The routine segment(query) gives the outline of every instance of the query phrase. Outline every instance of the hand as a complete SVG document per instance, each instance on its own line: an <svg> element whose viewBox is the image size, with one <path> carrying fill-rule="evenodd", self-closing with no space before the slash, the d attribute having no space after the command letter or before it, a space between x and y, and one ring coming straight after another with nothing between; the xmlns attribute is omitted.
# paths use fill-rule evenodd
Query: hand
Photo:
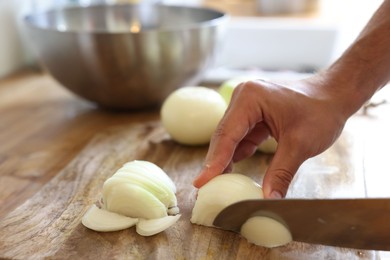
<svg viewBox="0 0 390 260"><path fill-rule="evenodd" d="M293 82L274 83L261 80L247 82L239 85L235 90L230 104L225 114L212 138L204 166L200 174L194 181L194 186L199 188L216 176L231 169L232 163L242 160L254 154L258 145L270 135L278 141L278 148L270 164L263 181L264 198L281 198L286 195L289 185L298 169L305 160L322 152L335 142L340 134L349 115L343 112L343 106L345 100L334 87L327 87L319 76L304 80Z"/></svg>

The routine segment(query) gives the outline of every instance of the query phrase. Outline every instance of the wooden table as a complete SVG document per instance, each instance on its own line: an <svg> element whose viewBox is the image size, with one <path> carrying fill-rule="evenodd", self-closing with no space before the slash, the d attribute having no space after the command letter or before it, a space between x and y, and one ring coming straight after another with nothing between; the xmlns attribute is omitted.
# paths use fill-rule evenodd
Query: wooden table
<svg viewBox="0 0 390 260"><path fill-rule="evenodd" d="M249 244L235 233L190 224L189 220L194 202L195 189L190 184L199 171L208 147L185 147L172 141L160 124L158 111L151 111L132 113L116 113L99 110L93 105L74 96L62 88L47 75L31 71L27 71L0 81L0 258L101 259L321 259L378 259L390 256L384 252L366 251L292 242L288 246L272 249L267 249ZM306 162L300 169L290 188L288 196L306 198L354 197L390 197L389 182L388 150L390 139L386 137L390 131L389 123L390 106L386 104L368 111L368 115L356 114L348 123L342 136L328 151ZM91 203L99 199L102 183L124 163L136 159L144 159L158 164L171 176L178 188L177 196L182 216L177 224L164 232L152 237L141 237L132 229L108 233L98 233L87 229L80 224L80 219ZM244 173L261 182L271 156L259 153L235 166L234 171ZM384 92L378 94L378 100L390 96Z"/></svg>

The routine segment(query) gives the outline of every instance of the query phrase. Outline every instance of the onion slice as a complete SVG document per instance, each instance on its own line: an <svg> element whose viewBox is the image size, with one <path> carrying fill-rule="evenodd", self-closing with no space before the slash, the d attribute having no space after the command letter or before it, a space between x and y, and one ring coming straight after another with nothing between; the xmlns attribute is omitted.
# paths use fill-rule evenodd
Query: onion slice
<svg viewBox="0 0 390 260"><path fill-rule="evenodd" d="M240 233L244 237L250 242L257 245L266 247L270 248L284 245L292 241L292 236L288 228L278 221L272 218L263 216L256 216L250 218L242 225Z"/></svg>
<svg viewBox="0 0 390 260"><path fill-rule="evenodd" d="M123 165L123 166L120 170L122 169L135 174L142 174L140 175L148 174L149 178L152 178L164 185L168 186L173 192L174 193L176 193L176 187L174 183L166 173L158 166L150 162L146 161L138 160L134 160Z"/></svg>
<svg viewBox="0 0 390 260"><path fill-rule="evenodd" d="M178 221L181 216L179 213L178 215L172 216L167 216L162 218L146 220L144 219L140 219L136 226L136 231L139 235L146 236L151 236L161 232L167 229Z"/></svg>
<svg viewBox="0 0 390 260"><path fill-rule="evenodd" d="M125 183L120 183L106 193L104 193L104 205L106 210L113 212L123 215L136 218L141 218L150 219L159 218L167 216L167 210L166 206L162 203L151 193L143 188L133 184Z"/></svg>
<svg viewBox="0 0 390 260"><path fill-rule="evenodd" d="M96 231L105 232L116 231L125 229L129 228L133 226L138 222L138 218L132 218L104 210L99 208L94 204L93 204L83 217L82 220L82 224L88 228Z"/></svg>

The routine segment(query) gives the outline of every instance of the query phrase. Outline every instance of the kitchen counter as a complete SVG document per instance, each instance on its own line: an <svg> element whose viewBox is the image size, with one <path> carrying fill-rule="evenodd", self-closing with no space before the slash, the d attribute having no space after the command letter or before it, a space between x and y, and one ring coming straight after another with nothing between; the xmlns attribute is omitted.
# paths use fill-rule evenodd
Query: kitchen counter
<svg viewBox="0 0 390 260"><path fill-rule="evenodd" d="M235 233L190 224L189 220L196 190L191 185L192 179L198 174L208 147L192 147L182 146L172 141L160 124L158 111L135 112L131 113L103 111L69 93L47 75L32 71L24 71L0 81L0 258L101 259L332 259L381 259L389 256L386 252L367 251L293 242L284 247L268 249L252 245ZM368 110L365 115L361 110L349 120L341 137L331 148L322 154L305 162L300 169L289 190L288 197L301 198L390 197L390 168L387 163L390 144L390 105L386 103ZM103 182L124 163L136 159L148 160L162 167L178 186L177 197L182 216L178 223L164 232L152 237L142 237L136 234L134 228L117 232L99 233L86 229L80 222L82 216L91 204L98 200ZM260 182L272 155L257 153L253 157L235 165L234 171L244 173ZM383 90L375 96L379 102L387 98L387 94Z"/></svg>

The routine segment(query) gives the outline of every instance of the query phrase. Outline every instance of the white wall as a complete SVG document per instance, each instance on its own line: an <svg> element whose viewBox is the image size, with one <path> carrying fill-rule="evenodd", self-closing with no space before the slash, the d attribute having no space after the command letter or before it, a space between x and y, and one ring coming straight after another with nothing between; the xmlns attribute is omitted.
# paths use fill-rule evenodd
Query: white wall
<svg viewBox="0 0 390 260"><path fill-rule="evenodd" d="M20 24L18 20L18 12L21 8L22 0L0 0L0 77L8 74L21 67L29 60L29 56L25 50L19 29L20 28Z"/></svg>

